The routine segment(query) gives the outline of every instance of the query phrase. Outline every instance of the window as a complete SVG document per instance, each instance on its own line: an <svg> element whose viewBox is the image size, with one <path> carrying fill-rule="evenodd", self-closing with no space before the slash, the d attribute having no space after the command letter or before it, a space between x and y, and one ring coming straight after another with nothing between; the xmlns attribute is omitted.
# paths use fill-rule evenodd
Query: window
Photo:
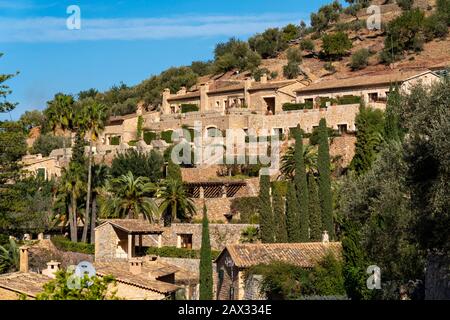
<svg viewBox="0 0 450 320"><path fill-rule="evenodd" d="M181 248L186 249L192 249L192 234L182 234L180 235L181 241Z"/></svg>
<svg viewBox="0 0 450 320"><path fill-rule="evenodd" d="M378 101L378 93L374 92L376 93L369 93L369 101L373 102Z"/></svg>
<svg viewBox="0 0 450 320"><path fill-rule="evenodd" d="M220 101L216 101L216 108L220 108Z"/></svg>
<svg viewBox="0 0 450 320"><path fill-rule="evenodd" d="M305 103L313 103L314 101L314 99L312 98L306 98L308 99L304 99Z"/></svg>
<svg viewBox="0 0 450 320"><path fill-rule="evenodd" d="M338 126L338 130L340 134L347 133L348 128L347 124L339 124Z"/></svg>

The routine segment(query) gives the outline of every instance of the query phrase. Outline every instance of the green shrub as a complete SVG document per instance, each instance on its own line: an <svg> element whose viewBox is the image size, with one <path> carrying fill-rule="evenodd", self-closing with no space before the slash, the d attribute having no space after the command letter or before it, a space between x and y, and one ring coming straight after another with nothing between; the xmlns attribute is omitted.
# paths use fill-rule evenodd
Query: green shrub
<svg viewBox="0 0 450 320"><path fill-rule="evenodd" d="M174 247L170 247L165 247L160 248L154 247L150 247L146 250L148 255L156 255L162 257L174 258L193 259L200 259L200 250L185 249L181 248ZM220 253L220 251L211 250L212 260L216 259Z"/></svg>
<svg viewBox="0 0 450 320"><path fill-rule="evenodd" d="M168 143L172 143L172 136L173 130L169 130L161 132L161 139L167 142Z"/></svg>
<svg viewBox="0 0 450 320"><path fill-rule="evenodd" d="M339 58L345 55L352 47L352 43L347 34L341 31L331 34L327 34L322 37L322 47L323 51L322 53L325 57L334 59Z"/></svg>
<svg viewBox="0 0 450 320"><path fill-rule="evenodd" d="M120 145L120 137L118 136L113 136L115 137L111 137L110 140L110 145Z"/></svg>
<svg viewBox="0 0 450 320"><path fill-rule="evenodd" d="M315 48L313 41L309 39L302 39L300 43L300 49L302 50L309 51L313 51Z"/></svg>
<svg viewBox="0 0 450 320"><path fill-rule="evenodd" d="M359 104L363 101L362 100L361 96L357 96L349 95L350 96L346 96L338 97L337 100L338 105L355 104Z"/></svg>
<svg viewBox="0 0 450 320"><path fill-rule="evenodd" d="M240 212L240 219L241 223L259 223L259 216L258 212L259 208L259 204L258 197L241 197L232 199L230 208L232 213Z"/></svg>
<svg viewBox="0 0 450 320"><path fill-rule="evenodd" d="M194 104L182 104L180 105L181 109L181 113L184 113L195 112L199 111L199 109L198 105Z"/></svg>
<svg viewBox="0 0 450 320"><path fill-rule="evenodd" d="M368 65L368 61L370 54L369 50L365 48L364 48L357 51L352 55L351 59L350 66L352 70L359 70L364 68Z"/></svg>
<svg viewBox="0 0 450 320"><path fill-rule="evenodd" d="M252 73L252 75L256 81L260 81L263 74L270 75L270 70L269 70L266 68L256 68Z"/></svg>
<svg viewBox="0 0 450 320"><path fill-rule="evenodd" d="M427 41L431 41L435 38L444 38L447 36L448 32L448 27L443 15L439 13L430 16L425 19L424 23L424 27L425 37Z"/></svg>
<svg viewBox="0 0 450 320"><path fill-rule="evenodd" d="M425 15L420 9L416 8L416 9L403 12L402 15L391 21L387 24L385 43L385 48L380 55L381 61L385 63L389 63L400 58L401 58L403 51L410 50L419 51L423 49L423 45L425 40L425 36L424 32L425 28Z"/></svg>
<svg viewBox="0 0 450 320"><path fill-rule="evenodd" d="M300 75L301 71L299 65L299 63L295 62L289 62L288 64L283 67L283 74L286 78L291 79L297 78Z"/></svg>
<svg viewBox="0 0 450 320"><path fill-rule="evenodd" d="M295 48L289 48L287 51L287 58L289 62L292 62L300 64L302 61L302 53L299 49Z"/></svg>
<svg viewBox="0 0 450 320"><path fill-rule="evenodd" d="M414 0L396 0L397 5L403 10L405 11L413 9L412 8L412 6L414 2Z"/></svg>
<svg viewBox="0 0 450 320"><path fill-rule="evenodd" d="M128 144L130 146L136 146L138 141L136 140L131 140L133 141L129 141Z"/></svg>
<svg viewBox="0 0 450 320"><path fill-rule="evenodd" d="M313 109L313 103L311 102L306 102L304 103L284 103L282 107L283 111L304 110L302 109Z"/></svg>
<svg viewBox="0 0 450 320"><path fill-rule="evenodd" d="M146 143L146 144L150 145L153 140L156 140L157 136L156 132L150 131L145 131L144 134L144 140Z"/></svg>
<svg viewBox="0 0 450 320"><path fill-rule="evenodd" d="M70 146L70 138L64 138L59 136L55 136L49 133L49 134L40 135L35 141L32 148L31 153L36 154L41 154L45 157L49 156L49 155L53 150L63 148L64 142L65 141L66 148Z"/></svg>
<svg viewBox="0 0 450 320"><path fill-rule="evenodd" d="M75 252L89 254L95 254L95 246L96 245L79 242L73 242L66 238L62 236L54 236L50 238L55 247L62 251L71 252Z"/></svg>

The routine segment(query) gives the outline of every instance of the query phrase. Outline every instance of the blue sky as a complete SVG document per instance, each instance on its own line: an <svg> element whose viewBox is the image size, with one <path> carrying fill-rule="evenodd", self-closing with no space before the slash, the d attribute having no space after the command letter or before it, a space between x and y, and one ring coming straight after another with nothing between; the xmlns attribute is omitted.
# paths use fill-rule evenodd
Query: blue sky
<svg viewBox="0 0 450 320"><path fill-rule="evenodd" d="M128 1L110 0L84 1L28 0L0 0L0 51L5 54L0 60L0 73L21 72L17 77L7 82L13 91L9 100L20 104L11 114L15 120L26 110L43 109L46 103L56 92L75 93L92 87L102 91L122 82L133 85L169 67L188 64L192 61L211 59L215 44L234 36L244 39L269 27L283 26L289 23L299 23L302 19L308 22L310 13L329 1L325 0L306 1L302 0L228 0L222 1L202 0ZM81 30L69 30L65 24L69 15L66 11L69 5L78 5L81 11ZM9 119L9 114L0 114L0 119Z"/></svg>

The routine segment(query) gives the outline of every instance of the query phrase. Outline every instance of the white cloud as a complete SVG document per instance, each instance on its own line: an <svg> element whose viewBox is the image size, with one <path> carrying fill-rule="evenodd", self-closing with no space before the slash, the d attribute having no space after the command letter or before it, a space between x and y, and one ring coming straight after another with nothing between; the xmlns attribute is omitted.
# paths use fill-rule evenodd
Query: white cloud
<svg viewBox="0 0 450 320"><path fill-rule="evenodd" d="M306 16L302 14L279 14L275 13L249 16L227 15L207 16L179 16L160 18L133 18L99 19L81 19L81 30L67 30L65 18L45 17L22 19L0 17L0 28L2 32L0 42L54 42L108 40L140 40L224 36L244 36L259 32L269 27L283 26L289 23L297 23Z"/></svg>

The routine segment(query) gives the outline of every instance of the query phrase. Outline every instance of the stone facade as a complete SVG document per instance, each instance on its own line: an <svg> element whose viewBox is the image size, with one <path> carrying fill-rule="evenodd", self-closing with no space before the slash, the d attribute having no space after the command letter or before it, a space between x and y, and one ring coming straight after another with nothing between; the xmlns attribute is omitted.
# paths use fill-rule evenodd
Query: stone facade
<svg viewBox="0 0 450 320"><path fill-rule="evenodd" d="M173 224L162 234L162 246L176 247L181 248L182 246L182 235L187 235L191 240L193 250L200 250L201 246L202 226L201 224ZM227 245L240 243L241 235L242 231L250 227L257 227L257 225L243 224L209 224L211 248L214 250L221 250ZM156 246L157 242L154 236L144 236L143 242L144 246Z"/></svg>

